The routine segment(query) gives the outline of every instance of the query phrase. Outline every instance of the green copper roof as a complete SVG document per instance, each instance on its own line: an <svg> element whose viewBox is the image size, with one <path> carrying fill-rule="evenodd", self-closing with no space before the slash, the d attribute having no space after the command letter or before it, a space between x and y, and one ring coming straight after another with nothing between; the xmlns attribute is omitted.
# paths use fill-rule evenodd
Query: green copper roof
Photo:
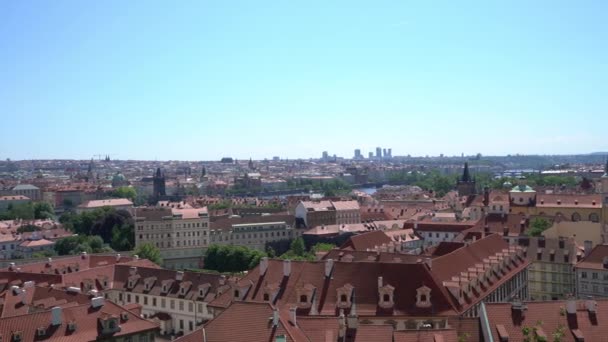
<svg viewBox="0 0 608 342"><path fill-rule="evenodd" d="M514 192L536 192L531 187L527 185L521 184L522 185L518 185L514 187L513 187L511 191Z"/></svg>

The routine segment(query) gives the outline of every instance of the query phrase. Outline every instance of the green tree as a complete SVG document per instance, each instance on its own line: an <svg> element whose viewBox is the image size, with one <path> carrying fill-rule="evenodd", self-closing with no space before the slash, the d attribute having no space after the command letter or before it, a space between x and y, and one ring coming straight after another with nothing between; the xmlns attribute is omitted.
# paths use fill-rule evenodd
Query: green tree
<svg viewBox="0 0 608 342"><path fill-rule="evenodd" d="M205 253L204 261L205 263L205 269L214 270L220 272L242 272L254 268L259 262L262 257L267 255L263 252L259 251L242 246L218 245L213 244L209 247Z"/></svg>
<svg viewBox="0 0 608 342"><path fill-rule="evenodd" d="M132 250L134 246L134 225L122 225L120 226L115 226L112 230L112 237L110 245L114 250L119 251L125 251Z"/></svg>
<svg viewBox="0 0 608 342"><path fill-rule="evenodd" d="M337 247L336 246L336 245L328 243L317 243L311 248L311 252L315 254L321 252L328 252Z"/></svg>
<svg viewBox="0 0 608 342"><path fill-rule="evenodd" d="M78 254L82 252L93 253L99 253L109 251L111 251L104 243L102 238L98 236L86 236L73 236L61 239L57 241L54 247L55 251L58 255L73 255Z"/></svg>
<svg viewBox="0 0 608 342"><path fill-rule="evenodd" d="M290 249L293 253L293 255L298 256L304 256L306 252L306 247L303 238L299 237L292 241Z"/></svg>
<svg viewBox="0 0 608 342"><path fill-rule="evenodd" d="M111 192L112 197L119 198L126 198L132 201L133 202L135 202L137 197L137 193L135 189L131 187L126 186L122 186L115 189Z"/></svg>
<svg viewBox="0 0 608 342"><path fill-rule="evenodd" d="M25 225L18 228L17 227L17 231L18 233L33 232L43 230L39 227L34 225Z"/></svg>
<svg viewBox="0 0 608 342"><path fill-rule="evenodd" d="M161 265L162 259L159 249L150 243L146 243L136 247L133 253L134 255L138 255L141 258L147 259L157 264L157 265Z"/></svg>
<svg viewBox="0 0 608 342"><path fill-rule="evenodd" d="M55 219L54 210L52 206L52 205L46 202L37 202L33 204L34 213L34 217L37 219Z"/></svg>
<svg viewBox="0 0 608 342"><path fill-rule="evenodd" d="M539 217L533 219L530 223L530 227L527 232L527 235L534 237L542 236L542 232L551 227L551 223L547 220L543 218Z"/></svg>

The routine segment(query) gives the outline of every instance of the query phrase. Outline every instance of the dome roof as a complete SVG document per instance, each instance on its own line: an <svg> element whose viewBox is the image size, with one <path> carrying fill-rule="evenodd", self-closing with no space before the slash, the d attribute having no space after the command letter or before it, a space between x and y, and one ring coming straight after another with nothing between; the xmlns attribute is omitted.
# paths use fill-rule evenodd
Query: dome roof
<svg viewBox="0 0 608 342"><path fill-rule="evenodd" d="M521 185L515 185L517 186L513 187L511 191L514 192L535 192L530 186L523 184L519 184Z"/></svg>

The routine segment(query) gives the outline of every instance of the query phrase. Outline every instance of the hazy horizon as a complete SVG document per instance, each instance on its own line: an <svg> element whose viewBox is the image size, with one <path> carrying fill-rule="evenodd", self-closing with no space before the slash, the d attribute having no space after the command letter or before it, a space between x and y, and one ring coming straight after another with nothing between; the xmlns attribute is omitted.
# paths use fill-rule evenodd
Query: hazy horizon
<svg viewBox="0 0 608 342"><path fill-rule="evenodd" d="M410 3L401 1L361 2L354 1L258 2L181 1L175 4L159 1L121 1L87 2L62 0L31 2L7 1L0 3L0 113L1 117L0 158L18 160L71 158L84 161L100 154L123 160L217 160L228 155L238 159L319 158L323 151L350 159L358 147L365 157L378 146L392 149L394 155L515 155L567 155L608 150L606 103L608 56L606 45L608 2L594 1L576 4L567 1L459 2Z"/></svg>

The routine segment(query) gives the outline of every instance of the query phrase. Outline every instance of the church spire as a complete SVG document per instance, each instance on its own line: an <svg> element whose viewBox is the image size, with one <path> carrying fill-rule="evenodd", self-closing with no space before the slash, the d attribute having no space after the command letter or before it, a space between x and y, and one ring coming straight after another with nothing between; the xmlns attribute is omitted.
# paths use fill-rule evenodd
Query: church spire
<svg viewBox="0 0 608 342"><path fill-rule="evenodd" d="M464 169L462 179L463 182L470 182L471 180L471 178L468 166L468 162L465 162L464 167Z"/></svg>
<svg viewBox="0 0 608 342"><path fill-rule="evenodd" d="M604 171L606 172L604 174L603 177L608 177L608 156L606 159L606 163Z"/></svg>

